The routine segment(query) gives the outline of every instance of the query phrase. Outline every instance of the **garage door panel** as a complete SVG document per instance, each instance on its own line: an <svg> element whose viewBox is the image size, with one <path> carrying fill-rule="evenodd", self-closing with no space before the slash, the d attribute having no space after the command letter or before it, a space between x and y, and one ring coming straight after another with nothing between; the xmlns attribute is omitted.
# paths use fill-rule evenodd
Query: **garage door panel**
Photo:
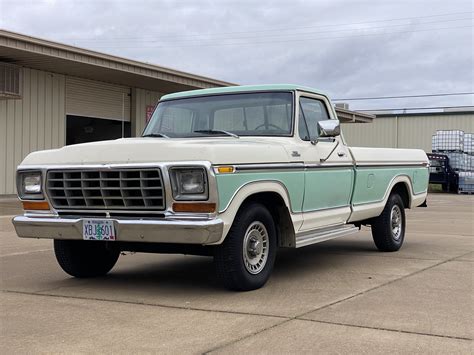
<svg viewBox="0 0 474 355"><path fill-rule="evenodd" d="M106 83L71 77L67 77L66 84L66 113L72 115L110 119L130 121L130 88Z"/></svg>

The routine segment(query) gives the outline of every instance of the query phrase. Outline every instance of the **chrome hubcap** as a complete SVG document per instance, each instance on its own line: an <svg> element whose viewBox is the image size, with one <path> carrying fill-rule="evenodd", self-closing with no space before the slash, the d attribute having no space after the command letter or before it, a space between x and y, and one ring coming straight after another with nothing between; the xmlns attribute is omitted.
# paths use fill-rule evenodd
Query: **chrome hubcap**
<svg viewBox="0 0 474 355"><path fill-rule="evenodd" d="M255 221L247 229L243 242L243 258L245 267L250 274L257 274L261 272L265 266L268 256L268 233L263 223Z"/></svg>
<svg viewBox="0 0 474 355"><path fill-rule="evenodd" d="M402 229L402 213L400 208L397 204L392 207L391 214L391 228L393 240L394 239L398 241L401 237Z"/></svg>

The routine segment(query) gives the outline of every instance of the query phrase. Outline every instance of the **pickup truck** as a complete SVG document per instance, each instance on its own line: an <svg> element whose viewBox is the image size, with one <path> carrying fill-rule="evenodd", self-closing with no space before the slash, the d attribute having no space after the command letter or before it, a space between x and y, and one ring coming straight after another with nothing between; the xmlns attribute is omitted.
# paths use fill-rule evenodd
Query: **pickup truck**
<svg viewBox="0 0 474 355"><path fill-rule="evenodd" d="M292 85L260 85L206 89L169 94L162 97L141 137L74 145L29 154L18 167L17 178L18 193L25 213L12 219L19 237L53 239L56 258L63 271L75 277L94 277L106 275L114 266L122 251L195 254L213 256L218 279L228 288L234 290L252 290L262 287L270 277L278 248L297 248L355 233L364 225L371 226L375 247L384 252L397 251L404 242L406 222L404 210L422 205L426 202L429 173L427 156L423 150L348 147L344 139L334 108L326 95L314 89Z"/></svg>

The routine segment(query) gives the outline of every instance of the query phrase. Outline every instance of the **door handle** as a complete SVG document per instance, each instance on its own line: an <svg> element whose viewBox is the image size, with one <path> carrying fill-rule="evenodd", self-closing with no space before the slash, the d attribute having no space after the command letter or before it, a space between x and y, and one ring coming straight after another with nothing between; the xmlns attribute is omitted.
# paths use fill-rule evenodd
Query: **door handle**
<svg viewBox="0 0 474 355"><path fill-rule="evenodd" d="M342 157L346 156L346 153L342 152L338 152L337 155L340 157Z"/></svg>

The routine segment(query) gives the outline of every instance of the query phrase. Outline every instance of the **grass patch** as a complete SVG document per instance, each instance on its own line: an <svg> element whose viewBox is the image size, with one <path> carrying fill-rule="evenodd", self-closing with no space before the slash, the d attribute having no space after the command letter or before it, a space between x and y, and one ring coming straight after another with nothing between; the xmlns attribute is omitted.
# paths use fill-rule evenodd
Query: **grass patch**
<svg viewBox="0 0 474 355"><path fill-rule="evenodd" d="M442 185L440 184L429 184L428 188L428 192L443 192L442 189Z"/></svg>

